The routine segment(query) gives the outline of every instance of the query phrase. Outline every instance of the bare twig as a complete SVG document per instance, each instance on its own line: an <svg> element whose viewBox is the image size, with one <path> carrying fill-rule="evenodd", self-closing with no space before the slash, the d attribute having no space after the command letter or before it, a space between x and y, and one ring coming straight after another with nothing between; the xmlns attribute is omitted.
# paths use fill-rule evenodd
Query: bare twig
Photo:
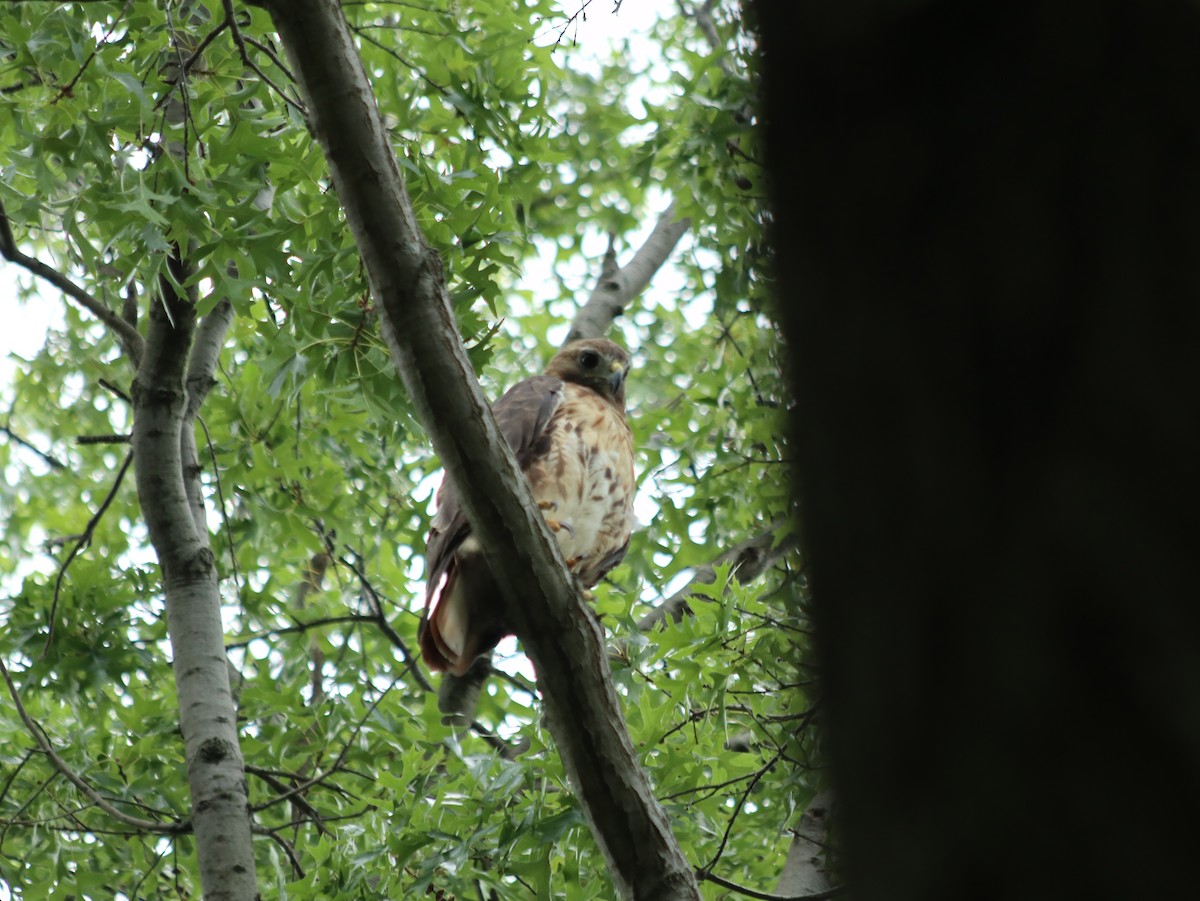
<svg viewBox="0 0 1200 901"><path fill-rule="evenodd" d="M222 0L226 16L226 21L230 28L233 39L243 63L251 69L269 88L277 93L285 102L296 110L307 122L308 114L306 108L302 103L291 97L266 74L249 55L246 48L247 43L240 31L233 8L232 0ZM277 63L278 61L274 54L269 54Z"/></svg>
<svg viewBox="0 0 1200 901"><path fill-rule="evenodd" d="M54 588L51 607L48 616L48 630L42 653L45 654L53 641L57 611L62 585L68 568L80 551L89 544L96 526L114 499L132 460L132 451L126 455L109 492L95 513L89 520L84 530L59 568Z"/></svg>
<svg viewBox="0 0 1200 901"><path fill-rule="evenodd" d="M229 552L231 574L233 578L235 591L238 597L242 597L242 585L240 571L237 560L236 549L231 525L229 519L220 470L215 449L208 429L203 417L196 417L204 433L206 446L212 466L213 479L221 514L221 518Z"/></svg>
<svg viewBox="0 0 1200 901"><path fill-rule="evenodd" d="M61 470L67 468L65 464L48 452L41 450L15 432L6 425L0 425L0 430L16 443L37 455L52 468Z"/></svg>
<svg viewBox="0 0 1200 901"><path fill-rule="evenodd" d="M838 896L846 891L849 886L842 884L821 892L795 896L787 896L757 891L738 884L717 876L706 870L696 872L697 878L701 880L711 882L724 888L750 898L759 899L763 901L824 901Z"/></svg>
<svg viewBox="0 0 1200 901"><path fill-rule="evenodd" d="M428 76L423 70L414 63L401 55L393 48L381 42L361 28L351 25L351 30L359 37L391 56L407 68L414 72L420 79L444 97L449 93L448 89Z"/></svg>
<svg viewBox="0 0 1200 901"><path fill-rule="evenodd" d="M101 38L92 49L76 73L67 84L62 87L51 103L56 103L64 97L71 95L75 86L88 68L100 50L107 42L132 5L134 0L127 0L123 8L114 19L109 27Z"/></svg>
<svg viewBox="0 0 1200 901"><path fill-rule="evenodd" d="M432 691L433 687L418 666L417 661L405 642L387 620L380 596L361 569L348 557L343 556L338 560L353 573L358 580L372 612L375 623L392 644L400 651L405 663L405 671L411 674L419 686L425 691Z"/></svg>
<svg viewBox="0 0 1200 901"><path fill-rule="evenodd" d="M21 252L17 246L8 216L1 200L0 203L0 253L10 262L20 266L58 289L95 316L115 333L125 345L136 363L140 356L144 342L141 335L119 315L57 270L35 258Z"/></svg>
<svg viewBox="0 0 1200 901"><path fill-rule="evenodd" d="M246 647L255 641L261 640L274 636L295 633L303 633L313 629L347 623L376 623L376 617L372 615L348 614L348 615L324 617L310 621L297 622L290 626L285 626L260 632L250 637L226 644L226 652Z"/></svg>
<svg viewBox="0 0 1200 901"><path fill-rule="evenodd" d="M328 836L333 834L318 811L303 797L292 797L292 805L313 823L321 834ZM278 792L286 792L289 788L278 776L268 770L247 764L245 772L256 776L262 780L274 790Z"/></svg>
<svg viewBox="0 0 1200 901"><path fill-rule="evenodd" d="M751 777L748 784L742 793L727 824L718 847L711 860L698 873L709 874L724 852L734 825L743 808L748 797L758 783L774 766L782 756L782 751L779 751Z"/></svg>
<svg viewBox="0 0 1200 901"><path fill-rule="evenodd" d="M276 830L254 824L251 831L255 834L265 836L269 838L282 848L287 856L297 878L303 878L305 873L294 847Z"/></svg>
<svg viewBox="0 0 1200 901"><path fill-rule="evenodd" d="M395 685L401 677L397 676L366 709L349 736L343 744L337 757L331 765L318 774L284 791L272 798L251 807L252 811L257 812L301 795L310 788L321 783L341 770L347 753L367 720Z"/></svg>

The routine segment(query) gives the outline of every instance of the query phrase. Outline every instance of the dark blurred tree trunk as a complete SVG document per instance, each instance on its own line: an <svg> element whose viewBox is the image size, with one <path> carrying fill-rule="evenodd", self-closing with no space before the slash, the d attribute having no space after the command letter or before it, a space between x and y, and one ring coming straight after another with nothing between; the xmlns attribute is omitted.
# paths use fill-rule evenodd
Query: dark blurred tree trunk
<svg viewBox="0 0 1200 901"><path fill-rule="evenodd" d="M1200 785L1200 592L1197 587L1200 438L1200 5L1192 2L920 2L788 3L765 0L756 6L765 54L768 161L774 177L780 298L792 353L804 529L811 562L847 871L856 899L1123 899L1183 897L1193 892Z"/></svg>

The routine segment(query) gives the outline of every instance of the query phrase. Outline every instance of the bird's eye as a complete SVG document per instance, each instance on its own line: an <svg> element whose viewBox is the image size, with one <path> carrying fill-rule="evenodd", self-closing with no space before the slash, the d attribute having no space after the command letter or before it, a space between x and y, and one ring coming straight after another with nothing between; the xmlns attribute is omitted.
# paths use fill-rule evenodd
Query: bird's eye
<svg viewBox="0 0 1200 901"><path fill-rule="evenodd" d="M588 350L582 352L579 358L579 362L582 368L586 370L594 369L600 363L600 358L598 354L593 351Z"/></svg>

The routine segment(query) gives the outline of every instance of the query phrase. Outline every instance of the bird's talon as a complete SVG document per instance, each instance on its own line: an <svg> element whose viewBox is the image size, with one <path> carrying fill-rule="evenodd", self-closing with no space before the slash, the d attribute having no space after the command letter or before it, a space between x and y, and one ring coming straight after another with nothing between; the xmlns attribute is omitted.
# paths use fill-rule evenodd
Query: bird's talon
<svg viewBox="0 0 1200 901"><path fill-rule="evenodd" d="M547 517L545 521L553 533L556 533L565 529L574 539L575 535L573 528L567 523L559 521L559 520Z"/></svg>

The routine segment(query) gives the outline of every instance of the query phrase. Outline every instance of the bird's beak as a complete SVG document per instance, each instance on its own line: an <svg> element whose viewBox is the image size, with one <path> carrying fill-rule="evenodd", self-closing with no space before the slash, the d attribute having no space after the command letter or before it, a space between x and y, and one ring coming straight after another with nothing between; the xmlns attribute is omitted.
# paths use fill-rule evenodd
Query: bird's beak
<svg viewBox="0 0 1200 901"><path fill-rule="evenodd" d="M626 370L622 363L615 361L611 363L610 369L611 373L609 379L610 388L614 394L620 391L626 376Z"/></svg>

